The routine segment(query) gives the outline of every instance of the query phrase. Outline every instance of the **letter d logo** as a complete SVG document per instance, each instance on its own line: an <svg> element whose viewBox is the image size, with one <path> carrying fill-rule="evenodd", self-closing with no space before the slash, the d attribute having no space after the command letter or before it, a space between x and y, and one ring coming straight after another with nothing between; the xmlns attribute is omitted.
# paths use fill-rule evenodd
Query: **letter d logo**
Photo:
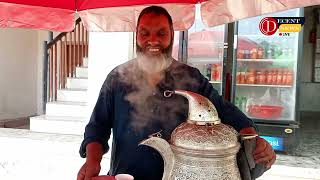
<svg viewBox="0 0 320 180"><path fill-rule="evenodd" d="M270 17L266 17L264 18L260 21L259 28L261 32L265 35L269 36L274 34L277 30L278 28L278 24L276 20L274 18Z"/></svg>

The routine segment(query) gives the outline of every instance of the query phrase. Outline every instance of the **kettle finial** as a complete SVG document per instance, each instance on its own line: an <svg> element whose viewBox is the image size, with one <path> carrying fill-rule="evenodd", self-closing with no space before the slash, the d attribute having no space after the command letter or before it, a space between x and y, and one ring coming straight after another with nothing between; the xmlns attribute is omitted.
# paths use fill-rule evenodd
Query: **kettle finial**
<svg viewBox="0 0 320 180"><path fill-rule="evenodd" d="M170 97L173 93L180 95L181 95L187 98L189 102L189 110L188 119L189 123L194 123L198 125L204 125L208 123L219 124L221 121L218 116L217 110L210 100L198 94L188 91L183 90L179 90L171 91L168 90L164 92L164 96L166 97Z"/></svg>

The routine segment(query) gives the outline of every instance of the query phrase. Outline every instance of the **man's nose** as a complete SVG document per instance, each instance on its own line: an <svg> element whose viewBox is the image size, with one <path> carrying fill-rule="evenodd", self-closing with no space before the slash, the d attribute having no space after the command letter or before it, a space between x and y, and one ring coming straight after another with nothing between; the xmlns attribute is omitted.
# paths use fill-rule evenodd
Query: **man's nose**
<svg viewBox="0 0 320 180"><path fill-rule="evenodd" d="M152 46L159 45L160 44L159 39L156 35L151 35L153 36L150 36L148 43L148 44Z"/></svg>

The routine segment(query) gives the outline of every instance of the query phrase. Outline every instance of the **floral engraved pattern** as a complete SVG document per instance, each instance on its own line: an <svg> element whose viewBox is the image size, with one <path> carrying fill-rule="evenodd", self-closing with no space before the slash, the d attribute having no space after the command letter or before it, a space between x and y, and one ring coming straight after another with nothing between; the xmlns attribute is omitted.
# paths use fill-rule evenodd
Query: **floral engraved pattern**
<svg viewBox="0 0 320 180"><path fill-rule="evenodd" d="M170 178L170 180L241 180L239 172L236 165L234 164L217 168L213 168L209 166L206 167L208 168L197 168L188 166L184 164L180 164L177 162L172 174Z"/></svg>
<svg viewBox="0 0 320 180"><path fill-rule="evenodd" d="M221 123L216 125L199 125L188 123L183 123L176 128L173 132L171 136L171 141L176 146L188 149L205 150L219 150L223 149L232 148L238 146L238 133L232 128L228 126Z"/></svg>

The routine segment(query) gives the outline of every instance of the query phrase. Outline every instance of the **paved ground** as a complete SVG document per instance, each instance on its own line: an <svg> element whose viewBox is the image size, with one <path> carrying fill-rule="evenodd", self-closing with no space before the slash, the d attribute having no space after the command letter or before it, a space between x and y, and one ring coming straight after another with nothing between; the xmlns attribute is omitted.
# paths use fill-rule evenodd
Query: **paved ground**
<svg viewBox="0 0 320 180"><path fill-rule="evenodd" d="M301 113L301 119L300 132L297 138L298 144L296 148L292 154L286 155L282 154L278 154L276 163L271 170L264 175L258 180L320 180L320 133L319 135L320 127L320 113L312 113Z"/></svg>
<svg viewBox="0 0 320 180"><path fill-rule="evenodd" d="M300 133L297 137L298 145L292 154L286 155L282 154L278 154L276 164L267 172L261 177L257 180L320 180L320 137L319 133L320 125L320 113L302 113L300 129ZM29 124L26 123L24 128L28 129ZM21 129L21 125L19 124L19 125Z"/></svg>

